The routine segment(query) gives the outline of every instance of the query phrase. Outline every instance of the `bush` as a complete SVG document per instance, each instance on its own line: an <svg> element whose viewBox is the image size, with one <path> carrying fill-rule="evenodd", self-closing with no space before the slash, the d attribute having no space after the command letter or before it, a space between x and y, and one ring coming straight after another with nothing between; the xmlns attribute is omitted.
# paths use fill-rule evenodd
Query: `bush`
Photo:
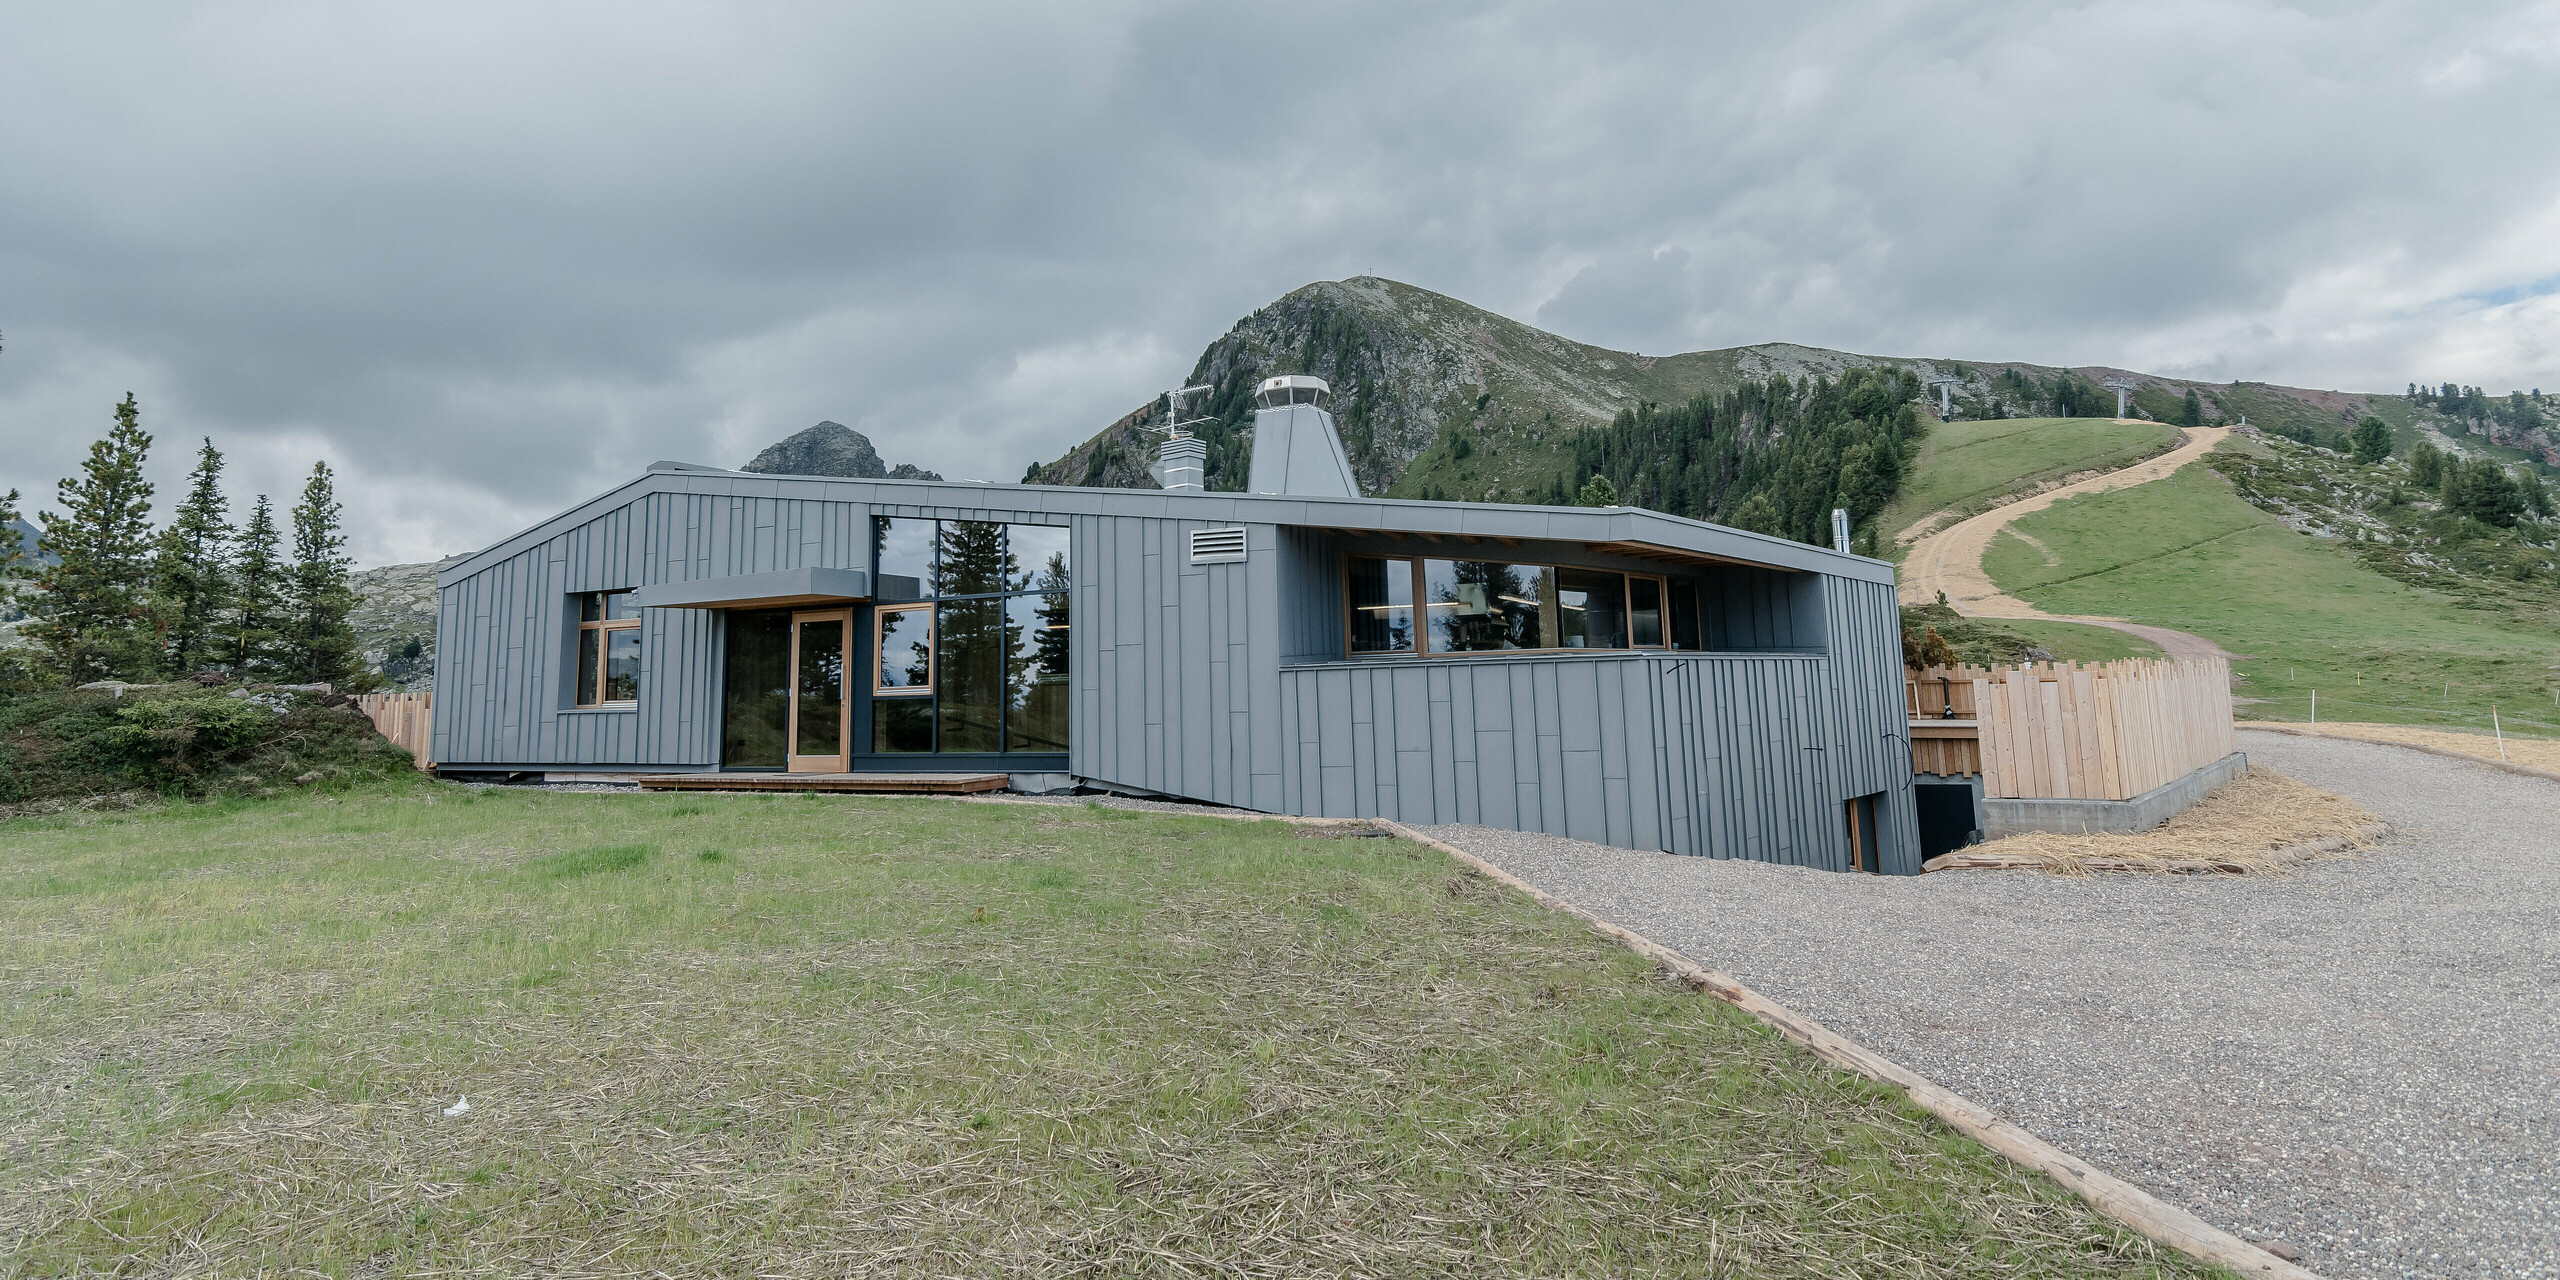
<svg viewBox="0 0 2560 1280"><path fill-rule="evenodd" d="M120 697L109 691L0 686L0 806L74 804L137 790L184 798L264 794L300 786L340 786L369 779L417 777L412 755L381 738L368 719L346 698L272 689L209 690L198 686L129 689Z"/></svg>

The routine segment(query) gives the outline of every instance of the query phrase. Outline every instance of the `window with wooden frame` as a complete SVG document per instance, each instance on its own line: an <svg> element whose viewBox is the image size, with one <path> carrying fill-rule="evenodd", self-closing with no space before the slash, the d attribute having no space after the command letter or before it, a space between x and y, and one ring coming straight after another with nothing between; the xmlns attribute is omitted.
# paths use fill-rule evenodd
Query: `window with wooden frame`
<svg viewBox="0 0 2560 1280"><path fill-rule="evenodd" d="M641 673L641 639L639 611L628 591L578 594L578 662L573 704L579 707L629 707L637 704Z"/></svg>
<svg viewBox="0 0 2560 1280"><path fill-rule="evenodd" d="M1509 650L1663 649L1671 647L1666 606L1671 587L1663 577L1615 570L1532 564L1352 555L1345 560L1346 653L1353 655L1406 654L1436 655Z"/></svg>

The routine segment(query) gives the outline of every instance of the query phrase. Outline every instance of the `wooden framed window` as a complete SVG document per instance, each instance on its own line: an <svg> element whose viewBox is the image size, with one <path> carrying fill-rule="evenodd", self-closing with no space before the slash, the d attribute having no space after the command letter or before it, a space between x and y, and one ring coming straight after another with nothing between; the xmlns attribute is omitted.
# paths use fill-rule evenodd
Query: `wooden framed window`
<svg viewBox="0 0 2560 1280"><path fill-rule="evenodd" d="M1346 651L1353 654L1415 653L1418 637L1415 623L1416 561L1412 559L1356 556L1346 559Z"/></svg>
<svg viewBox="0 0 2560 1280"><path fill-rule="evenodd" d="M923 604L874 609L876 666L873 692L875 697L931 696L935 689L935 605Z"/></svg>
<svg viewBox="0 0 2560 1280"><path fill-rule="evenodd" d="M636 706L641 676L641 639L639 611L628 591L583 593L578 596L578 665L573 704L580 707L611 707Z"/></svg>

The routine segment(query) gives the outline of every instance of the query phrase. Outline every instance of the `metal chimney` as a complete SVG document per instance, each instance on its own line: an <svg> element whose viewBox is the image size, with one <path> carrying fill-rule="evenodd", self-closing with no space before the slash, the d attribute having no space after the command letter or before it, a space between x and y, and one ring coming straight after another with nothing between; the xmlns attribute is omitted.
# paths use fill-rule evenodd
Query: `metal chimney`
<svg viewBox="0 0 2560 1280"><path fill-rule="evenodd" d="M1150 473L1163 489L1174 491L1202 491L1205 487L1206 442L1197 436L1183 435L1166 438L1159 447L1157 464L1150 469Z"/></svg>
<svg viewBox="0 0 2560 1280"><path fill-rule="evenodd" d="M1171 491L1205 491L1206 442L1190 434L1188 429L1208 419L1181 420L1182 405L1193 397L1214 391L1211 385L1198 385L1166 393L1167 410L1165 424L1161 429L1167 436L1157 450L1157 460L1148 470L1163 489Z"/></svg>
<svg viewBox="0 0 2560 1280"><path fill-rule="evenodd" d="M1324 380L1306 375L1287 375L1265 379L1257 389L1254 437L1248 492L1321 497L1360 497L1360 490L1352 475L1329 408L1330 388Z"/></svg>
<svg viewBox="0 0 2560 1280"><path fill-rule="evenodd" d="M1835 550L1843 554L1851 553L1851 528L1848 512L1844 509L1835 508L1832 514Z"/></svg>

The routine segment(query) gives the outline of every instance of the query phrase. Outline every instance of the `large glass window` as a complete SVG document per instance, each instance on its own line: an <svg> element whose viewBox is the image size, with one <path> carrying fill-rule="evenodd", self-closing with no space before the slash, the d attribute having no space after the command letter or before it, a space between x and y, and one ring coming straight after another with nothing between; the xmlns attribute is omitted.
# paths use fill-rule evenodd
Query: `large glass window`
<svg viewBox="0 0 2560 1280"><path fill-rule="evenodd" d="M1413 614L1414 562L1410 559L1386 559L1354 557L1348 561L1349 603L1349 652L1356 653L1413 652L1416 642Z"/></svg>
<svg viewBox="0 0 2560 1280"><path fill-rule="evenodd" d="M727 615L722 756L724 768L782 768L786 766L789 701L791 695L790 642L791 614L789 610L738 611Z"/></svg>
<svg viewBox="0 0 2560 1280"><path fill-rule="evenodd" d="M873 531L875 581L882 600L912 599L931 603L875 608L877 669L873 682L871 751L948 753L1061 752L1067 750L1069 696L1070 532L1067 528L976 521L879 518Z"/></svg>
<svg viewBox="0 0 2560 1280"><path fill-rule="evenodd" d="M981 753L1002 751L1002 714L1005 697L1004 665L1006 656L1004 600L993 598L949 601L939 607L940 650L936 664L940 751Z"/></svg>
<svg viewBox="0 0 2560 1280"><path fill-rule="evenodd" d="M1069 597L1062 593L1014 596L1006 600L1008 655L1007 751L1066 751L1068 739L1069 687Z"/></svg>
<svg viewBox="0 0 2560 1280"><path fill-rule="evenodd" d="M1347 650L1353 654L1433 653L1438 654L1515 650L1667 648L1669 585L1661 577L1610 570L1501 562L1353 556L1346 563ZM1419 636L1415 632L1415 595L1420 596Z"/></svg>
<svg viewBox="0 0 2560 1280"><path fill-rule="evenodd" d="M1544 575L1551 572L1543 567L1495 562L1430 560L1424 562L1424 594L1431 649L1437 653L1542 648L1539 625Z"/></svg>
<svg viewBox="0 0 2560 1280"><path fill-rule="evenodd" d="M578 614L578 663L573 705L583 707L636 705L640 684L641 637L639 611L628 592L595 592L576 595Z"/></svg>
<svg viewBox="0 0 2560 1280"><path fill-rule="evenodd" d="M1556 611L1557 647L1580 649L1619 649L1629 647L1625 621L1626 575L1614 572L1559 567L1554 574L1555 591L1549 598Z"/></svg>

